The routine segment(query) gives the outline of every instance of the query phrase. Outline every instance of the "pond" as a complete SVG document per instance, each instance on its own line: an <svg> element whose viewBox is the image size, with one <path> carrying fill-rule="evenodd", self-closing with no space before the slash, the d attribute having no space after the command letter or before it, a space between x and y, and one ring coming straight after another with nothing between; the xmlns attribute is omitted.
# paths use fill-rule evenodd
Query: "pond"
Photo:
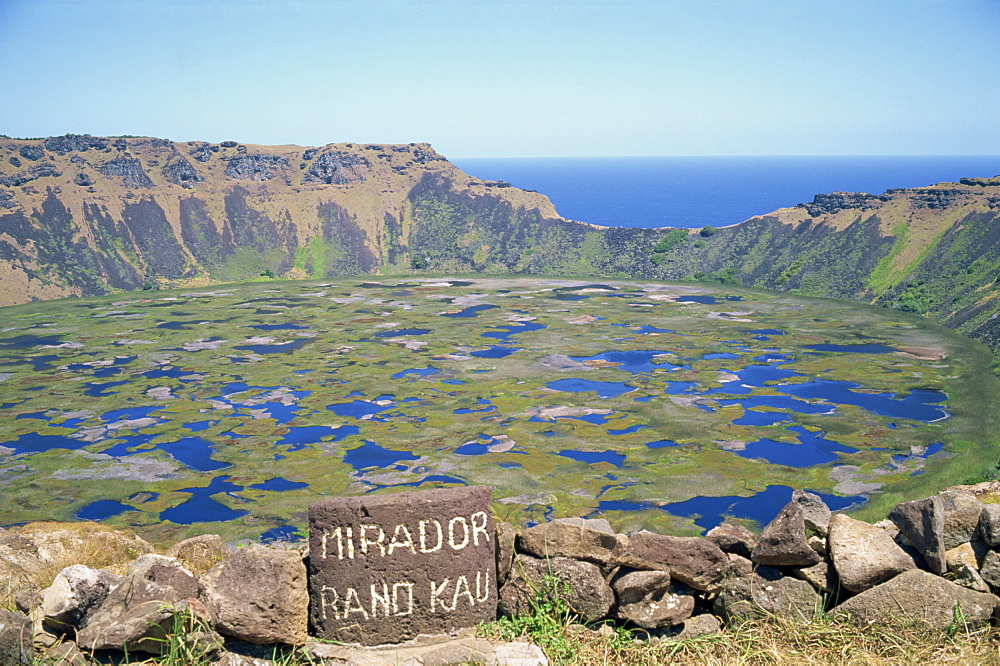
<svg viewBox="0 0 1000 666"><path fill-rule="evenodd" d="M570 515L605 515L620 527L696 534L723 515L762 519L795 488L809 488L841 507L861 505L872 491L904 498L916 475L938 475L959 455L968 470L1000 458L998 438L986 416L996 405L997 383L979 346L910 314L723 286L486 277L460 280L417 277L383 283L346 278L312 282L249 283L220 290L180 290L31 304L6 309L0 352L0 524L47 519L90 519L133 528L150 539L166 541L211 530L228 538L297 539L305 529L304 512L316 497L471 484L492 485L498 510L523 523ZM911 349L926 349L933 362L918 360ZM972 395L980 399L975 410L957 398Z"/></svg>

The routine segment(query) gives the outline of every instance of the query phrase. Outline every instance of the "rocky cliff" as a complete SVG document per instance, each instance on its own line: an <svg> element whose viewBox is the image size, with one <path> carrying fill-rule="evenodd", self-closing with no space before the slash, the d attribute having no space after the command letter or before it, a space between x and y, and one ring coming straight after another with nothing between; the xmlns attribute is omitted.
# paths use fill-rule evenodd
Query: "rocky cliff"
<svg viewBox="0 0 1000 666"><path fill-rule="evenodd" d="M426 144L393 145L331 144L317 148L172 141L152 138L110 138L68 135L30 140L0 138L0 304L146 288L210 284L264 277L306 278L383 272L484 272L732 281L769 289L865 301L922 313L1000 349L1000 187L1000 176L876 194L838 192L717 230L606 228L562 219L544 195L465 175Z"/></svg>

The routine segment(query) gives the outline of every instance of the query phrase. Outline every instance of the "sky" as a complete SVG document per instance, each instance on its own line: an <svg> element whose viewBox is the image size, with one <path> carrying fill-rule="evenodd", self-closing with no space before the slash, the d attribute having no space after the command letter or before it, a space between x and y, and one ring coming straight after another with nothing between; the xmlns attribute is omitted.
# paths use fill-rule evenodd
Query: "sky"
<svg viewBox="0 0 1000 666"><path fill-rule="evenodd" d="M716 155L999 155L1000 147L1000 0L224 0L0 0L0 133L20 138L70 133L151 135L175 140L236 141L253 144L404 143L426 140L447 157L540 157Z"/></svg>

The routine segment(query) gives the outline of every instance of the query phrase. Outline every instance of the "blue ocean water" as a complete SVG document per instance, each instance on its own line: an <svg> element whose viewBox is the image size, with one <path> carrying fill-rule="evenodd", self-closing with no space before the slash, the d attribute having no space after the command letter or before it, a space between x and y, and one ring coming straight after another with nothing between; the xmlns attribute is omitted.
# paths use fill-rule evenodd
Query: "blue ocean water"
<svg viewBox="0 0 1000 666"><path fill-rule="evenodd" d="M646 227L679 227L726 226L781 208L811 201L814 195L840 191L879 194L890 188L919 187L944 182L954 182L963 177L991 177L1000 174L1000 156L742 156L734 157L506 158L467 158L450 160L469 174L487 180L504 180L519 188L536 190L550 197L562 217L605 226Z"/></svg>

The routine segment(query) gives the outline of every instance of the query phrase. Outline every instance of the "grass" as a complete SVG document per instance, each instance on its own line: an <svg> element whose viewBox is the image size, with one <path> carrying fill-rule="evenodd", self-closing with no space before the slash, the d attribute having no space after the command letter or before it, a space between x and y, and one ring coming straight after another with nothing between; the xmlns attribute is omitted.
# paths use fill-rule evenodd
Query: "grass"
<svg viewBox="0 0 1000 666"><path fill-rule="evenodd" d="M557 604L538 604L535 614L549 613L549 617L505 618L479 626L480 635L487 638L507 640L527 638L541 647L553 664L595 665L616 664L702 664L706 665L809 664L915 664L919 663L962 664L1000 664L1000 631L990 628L934 632L918 625L876 626L856 627L821 616L806 622L771 616L728 627L718 634L678 640L653 638L643 630L610 629L605 625L595 630L576 623L575 619L562 613Z"/></svg>

